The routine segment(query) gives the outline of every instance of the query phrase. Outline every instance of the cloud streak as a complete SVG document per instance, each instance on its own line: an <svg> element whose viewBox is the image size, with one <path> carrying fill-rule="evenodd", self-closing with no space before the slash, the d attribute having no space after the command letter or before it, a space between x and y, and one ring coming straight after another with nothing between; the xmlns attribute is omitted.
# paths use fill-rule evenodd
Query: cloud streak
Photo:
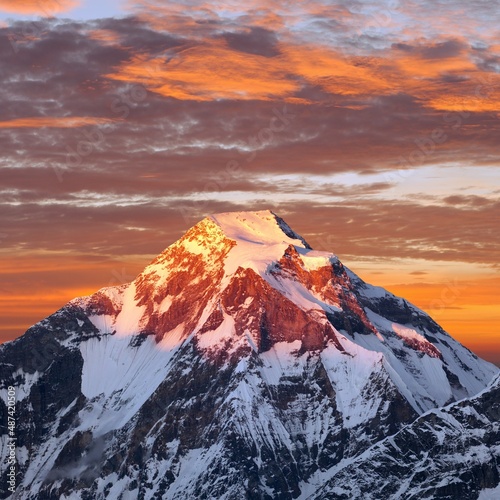
<svg viewBox="0 0 500 500"><path fill-rule="evenodd" d="M89 125L98 125L112 122L113 120L108 118L90 117L83 117L74 116L70 117L31 117L14 119L6 121L0 121L0 128L43 128L47 127L54 128L70 128L81 127Z"/></svg>

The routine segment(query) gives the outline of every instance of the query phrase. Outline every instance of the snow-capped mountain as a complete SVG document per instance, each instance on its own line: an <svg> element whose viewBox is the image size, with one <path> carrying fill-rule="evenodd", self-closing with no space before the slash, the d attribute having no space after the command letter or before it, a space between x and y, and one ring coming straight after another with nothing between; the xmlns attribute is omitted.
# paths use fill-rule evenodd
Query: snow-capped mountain
<svg viewBox="0 0 500 500"><path fill-rule="evenodd" d="M90 296L75 299L56 313L29 329L24 336L0 347L1 417L6 422L8 387L15 387L18 484L13 498L240 499L343 498L328 481L343 466L368 455L389 436L400 433L425 412L473 396L484 389L499 369L480 359L443 331L429 316L401 298L367 284L349 270L333 254L315 251L281 219L269 211L218 214L204 219L163 252L130 284L103 289ZM2 454L7 457L9 440L7 429L2 429ZM7 485L7 465L2 463L2 482Z"/></svg>

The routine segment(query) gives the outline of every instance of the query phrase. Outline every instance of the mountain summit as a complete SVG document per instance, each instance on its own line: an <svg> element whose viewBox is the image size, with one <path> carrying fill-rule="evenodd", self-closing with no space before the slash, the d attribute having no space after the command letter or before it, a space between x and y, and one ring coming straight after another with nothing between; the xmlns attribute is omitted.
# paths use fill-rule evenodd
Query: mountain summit
<svg viewBox="0 0 500 500"><path fill-rule="evenodd" d="M235 499L350 498L336 489L334 476L349 465L382 441L414 424L426 411L477 395L499 371L454 340L424 312L381 288L367 285L332 254L314 250L280 218L270 211L216 214L202 220L162 253L130 284L102 289L91 296L77 298L15 340L0 347L0 389L6 394L10 386L16 390L18 484L13 498L214 498ZM463 480L471 493L497 486L499 477L492 472L486 479L470 475ZM4 434L1 446L6 453L8 437ZM0 413L8 414L3 397ZM9 471L2 465L4 485Z"/></svg>

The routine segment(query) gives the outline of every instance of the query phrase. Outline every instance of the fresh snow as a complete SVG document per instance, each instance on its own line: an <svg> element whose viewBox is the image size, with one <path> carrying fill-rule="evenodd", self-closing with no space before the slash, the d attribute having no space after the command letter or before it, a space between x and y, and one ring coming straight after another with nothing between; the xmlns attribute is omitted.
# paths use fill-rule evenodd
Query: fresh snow
<svg viewBox="0 0 500 500"><path fill-rule="evenodd" d="M83 419L85 427L91 424L94 429L94 435L104 434L110 430L120 428L134 416L142 405L151 395L168 374L170 369L169 364L180 343L176 343L168 349L163 343L160 350L152 337L147 337L143 343L137 347L129 346L130 338L107 335L99 338L93 338L79 344L84 363L82 377L82 393L90 400L95 402L84 411Z"/></svg>
<svg viewBox="0 0 500 500"><path fill-rule="evenodd" d="M141 327L141 319L143 318L146 306L138 306L135 298L136 294L136 287L134 282L132 282L123 294L123 303L122 308L116 319L115 325L116 332L118 336L128 336L139 333Z"/></svg>
<svg viewBox="0 0 500 500"><path fill-rule="evenodd" d="M319 311L342 311L338 304L327 304L320 299L312 290L310 290L298 281L278 276L278 277L268 274L263 276L270 285L281 293L285 297L301 308L306 311L310 311L314 310Z"/></svg>
<svg viewBox="0 0 500 500"><path fill-rule="evenodd" d="M225 263L225 270L226 276L232 276L236 271L238 267L249 268L264 276L269 265L280 259L286 249L290 245L304 246L303 241L287 236L283 231L273 213L269 211L260 212L222 213L210 217L222 230L226 237L235 241L236 245L231 249Z"/></svg>
<svg viewBox="0 0 500 500"><path fill-rule="evenodd" d="M338 258L331 253L320 251L310 250L301 248L297 248L298 253L301 255L301 259L304 264L304 266L307 270L312 271L320 269L324 267L332 265L334 263L338 262Z"/></svg>
<svg viewBox="0 0 500 500"><path fill-rule="evenodd" d="M257 212L238 212L222 213L210 216L213 221L220 226L226 236L237 241L246 241L253 244L262 245L272 245L278 243L285 243L303 246L303 242L298 238L292 238L286 235L277 220L275 215L270 211L266 210Z"/></svg>
<svg viewBox="0 0 500 500"><path fill-rule="evenodd" d="M40 372L29 373L19 369L13 374L14 378L21 378L24 382L15 386L16 392L16 401L21 401L25 399L30 393L32 385L36 383L40 377ZM7 401L8 392L7 388L3 389L0 389L0 401Z"/></svg>
<svg viewBox="0 0 500 500"><path fill-rule="evenodd" d="M477 500L499 500L500 498L500 483L496 488L490 489L485 489L481 491L479 496Z"/></svg>
<svg viewBox="0 0 500 500"><path fill-rule="evenodd" d="M235 328L234 327L234 318L223 312L224 319L220 326L214 330L203 333L197 335L198 342L198 346L204 349L214 348L221 345L226 341L232 338L234 335Z"/></svg>
<svg viewBox="0 0 500 500"><path fill-rule="evenodd" d="M431 344L424 336L418 333L412 328L406 327L397 323L392 323L392 330L399 336L404 339L415 340L423 344Z"/></svg>
<svg viewBox="0 0 500 500"><path fill-rule="evenodd" d="M283 376L298 376L302 374L308 356L305 352L302 356L298 357L297 354L301 346L301 341L297 340L289 343L285 342L276 343L272 348L265 352L260 354L260 358L262 362L261 374L263 379L270 385L279 385Z"/></svg>
<svg viewBox="0 0 500 500"><path fill-rule="evenodd" d="M363 396L363 389L369 388L373 376L377 375L387 379L388 375L383 368L383 354L367 350L355 344L344 337L340 341L346 352L341 352L331 344L321 352L321 359L336 393L337 406L343 417L345 428L352 428L374 417L384 401L370 398Z"/></svg>

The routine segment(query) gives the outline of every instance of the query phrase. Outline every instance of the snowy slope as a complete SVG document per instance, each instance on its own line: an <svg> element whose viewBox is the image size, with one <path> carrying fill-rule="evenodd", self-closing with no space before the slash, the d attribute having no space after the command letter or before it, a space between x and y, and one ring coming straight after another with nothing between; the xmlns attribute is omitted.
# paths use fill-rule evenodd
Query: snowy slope
<svg viewBox="0 0 500 500"><path fill-rule="evenodd" d="M418 499L446 498L453 499L498 499L500 480L500 377L496 377L490 386L477 396L425 414L396 434L381 441L356 458L342 462L321 477L322 484L314 494L302 498L319 499L363 498L369 500L393 498Z"/></svg>
<svg viewBox="0 0 500 500"><path fill-rule="evenodd" d="M17 498L119 498L241 498L242 492L250 498L296 498L309 492L339 464L356 457L429 410L474 395L485 387L499 369L475 356L443 331L428 315L386 291L363 282L332 254L315 251L280 218L268 211L218 214L204 219L150 263L131 284L102 289L91 296L78 298L50 317L31 328L23 337L0 347L1 393L11 384L18 388L19 442L22 481ZM7 441L5 433L0 443L4 451Z"/></svg>

